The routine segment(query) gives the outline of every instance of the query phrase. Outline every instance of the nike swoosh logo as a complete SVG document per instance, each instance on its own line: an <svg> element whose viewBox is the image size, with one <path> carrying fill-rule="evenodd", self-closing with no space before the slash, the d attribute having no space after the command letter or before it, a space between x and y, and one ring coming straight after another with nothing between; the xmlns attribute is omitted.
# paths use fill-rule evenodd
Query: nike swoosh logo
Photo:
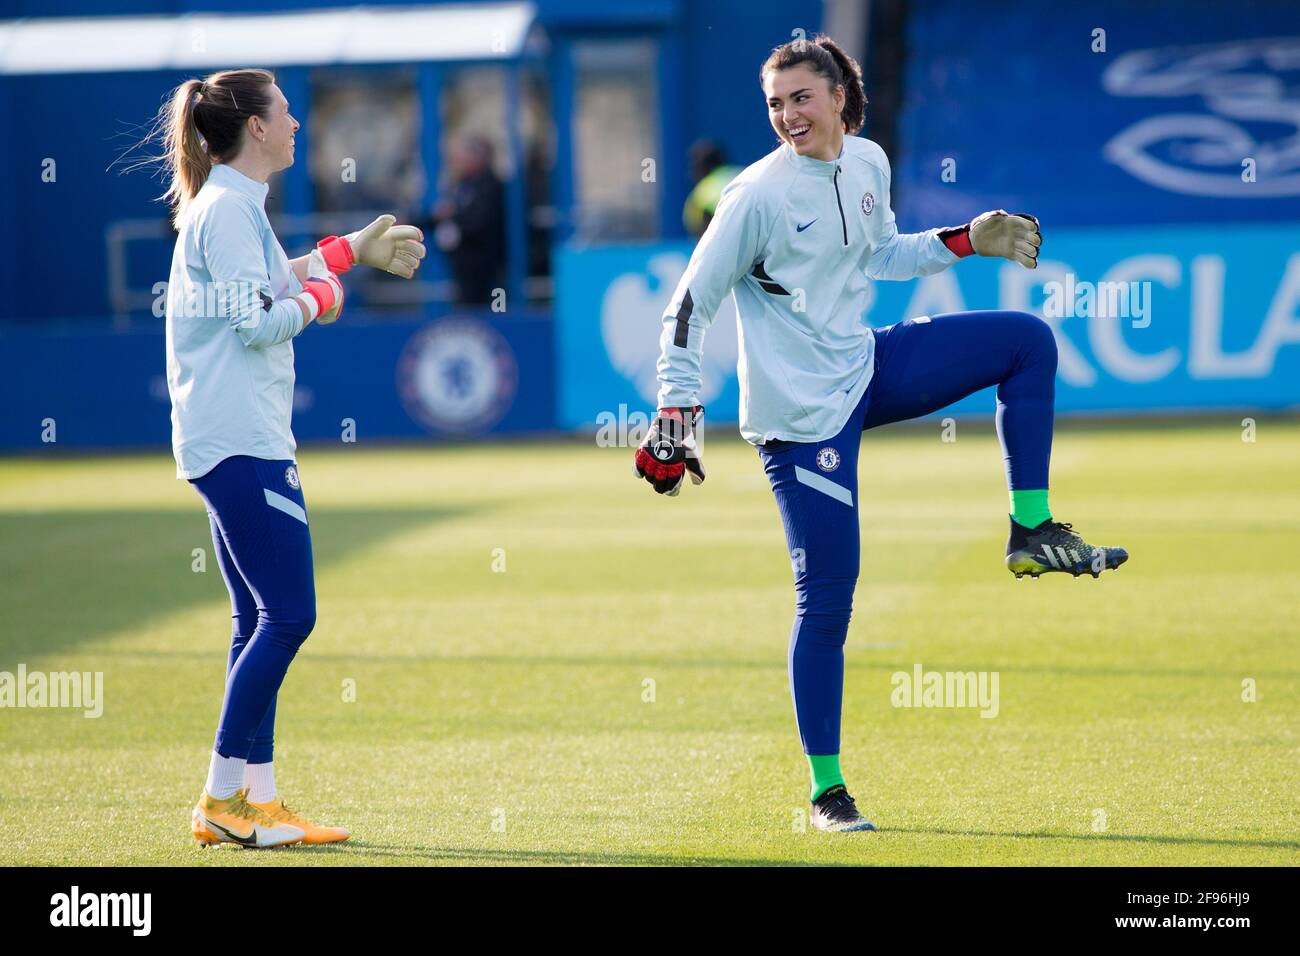
<svg viewBox="0 0 1300 956"><path fill-rule="evenodd" d="M798 225L796 231L800 233L808 228L812 225L818 220L819 216L813 220L803 225Z"/></svg>
<svg viewBox="0 0 1300 956"><path fill-rule="evenodd" d="M205 817L205 823L229 837L233 842L246 847L257 847L257 832L255 826L248 837L243 837Z"/></svg>

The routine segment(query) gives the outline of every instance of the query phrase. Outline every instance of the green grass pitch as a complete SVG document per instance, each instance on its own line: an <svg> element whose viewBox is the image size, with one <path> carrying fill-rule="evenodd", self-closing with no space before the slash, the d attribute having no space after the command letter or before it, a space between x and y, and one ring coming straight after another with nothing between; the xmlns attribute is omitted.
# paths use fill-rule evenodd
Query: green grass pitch
<svg viewBox="0 0 1300 956"><path fill-rule="evenodd" d="M1215 425L1062 428L1053 458L1053 508L1096 543L1127 546L1130 564L1101 578L1014 580L1001 564L1007 524L1000 456L989 422L960 422L955 443L941 442L939 425L869 434L861 458L863 570L847 647L843 763L852 790L881 833L838 835L803 830L807 780L787 693L786 654L794 594L778 515L754 451L720 425L707 443L708 482L665 500L631 477L631 451L575 442L426 448L305 447L299 457L316 549L319 620L281 690L276 765L283 795L319 821L351 826L355 838L343 846L258 852L196 848L187 826L202 785L222 688L229 610L200 502L163 454L103 458L31 457L0 461L0 670L103 672L105 708L97 720L67 709L0 709L0 864L329 865L438 864L1295 864L1300 861L1299 631L1300 421L1262 420L1256 442L1243 442L1239 415ZM1000 712L891 706L891 676L919 663L927 670L998 672ZM194 548L206 551L207 572L192 570Z"/></svg>

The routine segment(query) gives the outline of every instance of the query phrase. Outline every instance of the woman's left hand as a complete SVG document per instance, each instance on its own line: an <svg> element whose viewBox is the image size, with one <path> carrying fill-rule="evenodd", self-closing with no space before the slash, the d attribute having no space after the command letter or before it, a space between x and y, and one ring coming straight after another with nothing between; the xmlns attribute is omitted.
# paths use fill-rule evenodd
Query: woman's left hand
<svg viewBox="0 0 1300 956"><path fill-rule="evenodd" d="M1001 209L981 214L970 223L969 238L974 252L979 255L1007 258L1017 262L1026 268L1033 269L1037 267L1037 258L1042 239L1037 218L1027 214L1010 214Z"/></svg>
<svg viewBox="0 0 1300 956"><path fill-rule="evenodd" d="M346 237L356 262L408 279L414 275L426 253L421 230L413 225L397 225L395 216L385 213L363 229Z"/></svg>

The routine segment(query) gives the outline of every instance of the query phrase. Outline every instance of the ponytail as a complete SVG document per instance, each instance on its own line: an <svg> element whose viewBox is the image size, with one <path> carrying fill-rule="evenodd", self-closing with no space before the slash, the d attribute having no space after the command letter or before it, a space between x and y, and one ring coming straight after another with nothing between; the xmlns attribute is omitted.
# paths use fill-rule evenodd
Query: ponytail
<svg viewBox="0 0 1300 956"><path fill-rule="evenodd" d="M864 125L866 101L860 66L827 35L818 35L811 41L798 39L774 48L760 70L760 83L768 72L784 70L803 63L808 64L816 74L828 80L833 91L836 86L843 86L845 102L841 112L841 119L845 132L850 135L858 133Z"/></svg>
<svg viewBox="0 0 1300 956"><path fill-rule="evenodd" d="M175 88L160 109L140 146L161 140L162 155L150 155L126 167L127 172L143 165L160 165L169 185L161 197L172 207L172 222L178 229L188 206L207 180L214 163L227 162L237 155L242 147L248 118L254 115L269 119L271 107L270 87L276 81L273 73L261 69L242 69L213 73L204 80L188 79Z"/></svg>
<svg viewBox="0 0 1300 956"><path fill-rule="evenodd" d="M188 205L205 182L212 168L212 159L204 147L195 119L195 111L204 83L197 79L190 79L178 86L163 109L163 137L164 163L170 171L170 182L162 198L173 207L173 224L178 227Z"/></svg>
<svg viewBox="0 0 1300 956"><path fill-rule="evenodd" d="M861 69L858 63L837 45L830 37L822 35L814 39L815 44L829 53L838 68L845 91L845 104L841 112L841 116L846 132L851 135L858 133L864 125L866 100Z"/></svg>

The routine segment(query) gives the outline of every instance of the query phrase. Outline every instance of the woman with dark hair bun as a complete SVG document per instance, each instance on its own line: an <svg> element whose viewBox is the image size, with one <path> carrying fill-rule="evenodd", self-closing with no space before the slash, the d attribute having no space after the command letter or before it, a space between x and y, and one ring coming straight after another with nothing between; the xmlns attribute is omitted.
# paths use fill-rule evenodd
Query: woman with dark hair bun
<svg viewBox="0 0 1300 956"><path fill-rule="evenodd" d="M821 36L776 47L761 68L760 78L778 147L729 182L663 317L657 417L636 456L635 471L662 494L677 495L687 473L697 485L706 477L693 432L704 410L698 403L703 338L725 296L734 295L741 346L739 365L741 435L754 444L777 499L794 571L797 608L789 648L789 674L797 724L810 770L813 825L827 831L873 830L846 789L839 762L845 642L860 563L858 456L864 430L928 415L986 387L997 386L996 420L1010 494L1010 531L1004 564L1018 578L1056 572L1098 575L1127 561L1126 550L1091 546L1047 508L1057 351L1054 332L1041 318L1021 311L980 311L917 317L876 331L865 322L870 279L904 280L936 273L971 254L1004 258L1035 269L1042 235L1035 217L991 210L960 226L900 235L890 205L890 165L880 146L860 136L866 105L860 69L829 37Z"/></svg>

